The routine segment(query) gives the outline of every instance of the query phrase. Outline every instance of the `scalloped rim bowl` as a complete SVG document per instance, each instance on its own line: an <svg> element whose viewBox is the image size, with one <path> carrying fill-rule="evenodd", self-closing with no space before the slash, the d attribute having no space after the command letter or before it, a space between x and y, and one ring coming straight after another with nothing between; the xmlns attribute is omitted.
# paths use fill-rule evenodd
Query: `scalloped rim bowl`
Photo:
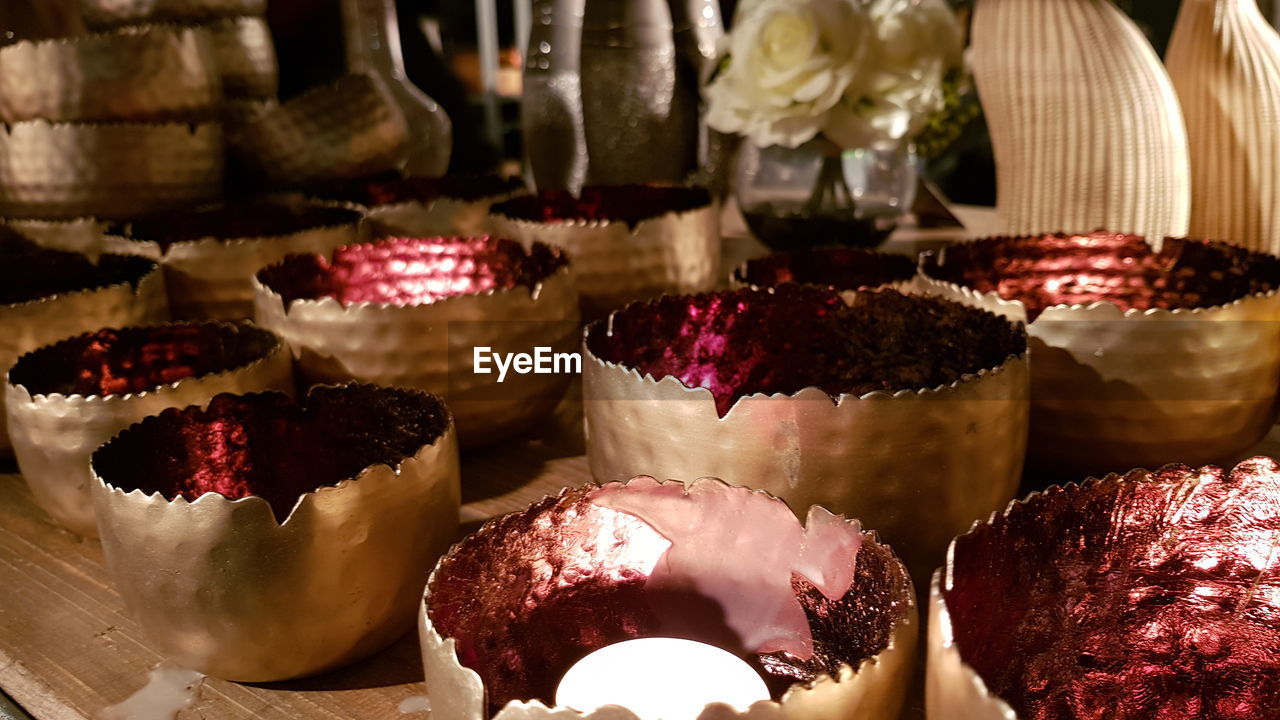
<svg viewBox="0 0 1280 720"><path fill-rule="evenodd" d="M216 394L257 392L271 390L293 393L291 358L287 346L270 332L247 325L208 322L204 323L176 323L91 332L32 351L21 357L10 371L4 394L9 434L19 467L36 501L56 522L85 537L97 537L98 531L89 490L92 479L89 463L90 455L119 431L166 408L206 404ZM136 342L139 337L155 343L180 343L185 329L213 328L215 335L186 341L218 345L201 349L209 353L239 341L250 347L251 359L223 368L157 384L142 392L122 394L74 394L32 392L22 379L41 370L33 365L68 352L84 353L90 345L100 352L99 338L128 338L125 344ZM153 362L151 369L164 365Z"/></svg>
<svg viewBox="0 0 1280 720"><path fill-rule="evenodd" d="M531 566L520 582L531 584L552 579L558 573L542 553L582 551L587 557L617 552L628 535L616 526L617 544L599 551L574 528L590 523L594 513L617 514L619 518L631 518L644 530L656 532L652 522L678 510L668 503L692 502L712 526L722 515L709 512L706 505L742 503L763 511L762 503L778 503L787 516L786 504L766 493L728 485L715 478L703 478L689 484L640 476L628 482L570 489L531 505L529 509L490 521L476 533L453 547L433 571L420 611L419 632L428 691L433 699L432 713L440 720L548 720L555 718L606 720L634 720L635 716L625 708L610 705L586 715L567 707L549 707L537 698L513 699L500 708L491 708L480 673L459 661L459 639L441 636L434 622L432 600L453 564L472 546L488 542L490 537L537 535L555 546L548 549L529 536L524 543L506 543L493 549L522 548ZM907 572L874 533L862 533L858 523L813 507L808 516L807 537L818 531L827 536L850 531L861 536L861 548L876 547L879 567L895 576L884 580L883 595L870 595L885 602L891 596L902 609L884 634L883 649L861 659L856 668L842 661L834 673L816 671L808 681L791 682L775 676L774 699L757 702L744 714L723 705L711 705L698 716L703 720L746 718L777 720L792 717L838 717L853 720L881 720L898 715L913 670L918 630L914 594ZM710 598L714 607L727 608L733 601L708 590L727 577L749 582L730 567L717 567L719 560L708 560L706 547L699 553L683 553L684 572L693 572L701 598ZM610 493L616 498L635 497L639 503L649 502L647 520L626 510L613 510L617 502L597 508L597 498ZM577 644L551 626L547 639L519 638L523 644L545 649L543 642ZM592 573L565 573L562 583L547 589L572 593L572 579L592 584ZM579 618L560 618L578 628L573 634L592 637L590 614ZM845 587L848 593L863 593L872 569L854 576ZM765 531L766 527L732 528L736 514L728 513L718 531ZM618 578L607 575L593 579L623 583L633 576L624 570ZM835 554L813 567L830 575ZM633 560L643 563L651 551L642 537L637 545L645 546ZM481 583L477 588L477 602L484 603L488 597ZM481 571L483 566L464 565L455 572ZM688 599L667 611L684 612ZM852 632L847 624L832 627L834 631ZM538 666L538 672L553 672L558 668ZM598 637L588 643L598 646L607 642ZM728 645L743 643L725 635ZM651 630L640 629L639 636L651 636ZM827 637L828 642L839 646L840 639ZM760 558L740 558L744 565ZM841 604L848 595L827 602ZM606 624L614 621L601 617L595 621ZM888 612L875 617L890 619Z"/></svg>

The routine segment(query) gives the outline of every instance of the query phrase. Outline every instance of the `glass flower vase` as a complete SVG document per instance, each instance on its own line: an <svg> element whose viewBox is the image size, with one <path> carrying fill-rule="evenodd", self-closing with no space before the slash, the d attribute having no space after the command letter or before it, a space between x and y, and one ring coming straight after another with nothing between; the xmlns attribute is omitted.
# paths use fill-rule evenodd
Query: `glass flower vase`
<svg viewBox="0 0 1280 720"><path fill-rule="evenodd" d="M912 205L918 181L918 161L911 143L904 143L888 147L841 149L821 135L795 148L779 146L758 147L744 140L738 153L736 199L750 230L763 243L776 251L828 245L875 247L885 241Z"/></svg>

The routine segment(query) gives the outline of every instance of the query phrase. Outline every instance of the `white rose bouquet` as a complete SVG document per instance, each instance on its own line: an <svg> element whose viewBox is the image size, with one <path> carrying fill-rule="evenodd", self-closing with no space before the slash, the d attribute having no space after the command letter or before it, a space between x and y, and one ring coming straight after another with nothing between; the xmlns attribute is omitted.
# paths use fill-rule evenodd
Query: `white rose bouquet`
<svg viewBox="0 0 1280 720"><path fill-rule="evenodd" d="M719 131L747 136L756 146L796 147L821 134L841 148L870 147L913 138L944 109L962 75L963 38L958 20L943 0L742 0L731 33L722 41L720 70L706 90L708 125Z"/></svg>

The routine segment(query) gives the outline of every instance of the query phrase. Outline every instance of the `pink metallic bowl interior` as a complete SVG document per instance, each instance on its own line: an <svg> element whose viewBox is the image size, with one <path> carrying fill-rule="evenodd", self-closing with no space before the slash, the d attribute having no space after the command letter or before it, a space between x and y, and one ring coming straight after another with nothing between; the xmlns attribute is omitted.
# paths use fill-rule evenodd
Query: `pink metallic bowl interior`
<svg viewBox="0 0 1280 720"><path fill-rule="evenodd" d="M990 691L1010 704L1021 720L1258 720L1275 716L1280 701L1280 467L1270 458L1253 458L1229 473L1213 466L1199 470L1173 464L1155 472L1139 471L1033 497L1004 516L955 540L949 585L943 592L956 644L964 661L978 673Z"/></svg>
<svg viewBox="0 0 1280 720"><path fill-rule="evenodd" d="M268 500L278 521L284 522L302 494L355 477L366 468L379 462L394 467L445 433L450 417L439 398L416 391L365 385L313 388L304 406L279 393L216 396L205 411L198 406L166 410L128 428L93 454L94 471L105 483L124 492L158 493L171 500L181 496L192 502L210 491L234 499L254 495Z"/></svg>
<svg viewBox="0 0 1280 720"><path fill-rule="evenodd" d="M519 177L504 178L496 175L461 175L430 178L424 177L404 177L393 171L362 179L331 182L316 186L308 191L314 196L326 199L352 202L368 207L413 201L427 203L442 198L473 202L495 197L523 192L527 188Z"/></svg>
<svg viewBox="0 0 1280 720"><path fill-rule="evenodd" d="M273 333L252 326L211 323L191 323L94 331L50 345L22 356L10 371L9 383L23 386L32 394L54 394L92 396L120 395L148 391L183 379L208 375L244 367L267 356L280 345Z"/></svg>
<svg viewBox="0 0 1280 720"><path fill-rule="evenodd" d="M660 217L669 213L682 213L710 206L712 202L710 193L704 188L694 187L630 185L626 186L594 186L583 188L578 196L565 191L548 191L512 199L493 206L491 213L519 220L541 223L559 223L571 221L608 221L625 223L633 227L642 221Z"/></svg>
<svg viewBox="0 0 1280 720"><path fill-rule="evenodd" d="M351 208L319 205L296 205L281 203L256 202L252 203L233 204L157 214L113 226L107 232L134 240L156 242L164 251L173 244L211 238L222 240L280 237L318 228L355 224L362 220L362 212Z"/></svg>
<svg viewBox="0 0 1280 720"><path fill-rule="evenodd" d="M739 398L758 393L793 393L813 385L833 396L930 388L950 384L967 374L1001 366L1009 356L1024 353L1027 339L1022 328L990 313L941 300L901 294L890 290L858 293L850 307L836 291L786 283L772 290L739 290L687 296L670 296L632 305L589 327L586 340L588 350L602 361L619 364L655 378L674 376L690 388L709 388L723 417Z"/></svg>
<svg viewBox="0 0 1280 720"><path fill-rule="evenodd" d="M914 258L904 255L891 254L846 247L835 247L774 254L749 261L735 271L734 279L742 283L759 287L770 287L785 283L798 283L815 285L843 290L853 290L909 280L915 276L917 264Z"/></svg>
<svg viewBox="0 0 1280 720"><path fill-rule="evenodd" d="M524 287L532 289L569 262L560 250L537 242L528 250L515 241L486 237L476 238L444 237L439 238L391 238L372 243L353 245L338 249L330 260L318 255L295 255L260 271L258 277L264 285L281 296L287 306L295 300L331 297L346 305L366 302L393 305L425 304L451 297Z"/></svg>
<svg viewBox="0 0 1280 720"><path fill-rule="evenodd" d="M43 248L7 229L0 227L0 305L14 304L38 300L62 293L103 288L128 282L136 287L143 277L155 269L157 264L144 258L104 254L96 265L84 256L74 253Z"/></svg>
<svg viewBox="0 0 1280 720"><path fill-rule="evenodd" d="M751 581L752 572L786 536L785 524L801 533L792 512L780 501L715 482L688 496L677 483L659 487L650 479L644 493L618 484L573 489L495 521L455 546L440 562L428 587L428 615L440 636L455 639L459 662L481 675L491 713L513 700L537 699L551 707L559 680L576 661L605 645L640 637L679 637L709 643L737 654L761 672L776 700L791 686L877 655L888 646L893 629L910 607L909 578L892 551L847 525L819 523L821 540L813 540L814 521L804 547L824 556L819 564L829 579L846 569L841 593L819 588L798 570L785 575L781 588L766 588ZM806 651L768 650L744 638L734 619L765 613L778 600L794 609L797 629L813 641Z"/></svg>
<svg viewBox="0 0 1280 720"><path fill-rule="evenodd" d="M1217 242L1168 238L1157 253L1139 236L1098 231L1087 235L1049 235L1019 238L1000 237L952 246L925 259L922 271L931 278L964 286L984 293L993 292L1007 300L1019 300L1027 307L1029 320L1034 320L1044 309L1056 305L1084 305L1105 300L1125 309L1212 307L1280 287L1280 258Z"/></svg>

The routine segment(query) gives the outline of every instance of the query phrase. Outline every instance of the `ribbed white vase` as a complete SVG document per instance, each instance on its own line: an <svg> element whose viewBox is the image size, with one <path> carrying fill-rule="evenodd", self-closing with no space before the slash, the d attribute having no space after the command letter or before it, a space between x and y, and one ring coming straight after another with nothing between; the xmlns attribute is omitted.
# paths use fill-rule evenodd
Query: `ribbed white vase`
<svg viewBox="0 0 1280 720"><path fill-rule="evenodd" d="M1192 208L1190 230L1194 236L1226 240L1271 253L1280 252L1280 38L1259 10L1256 0L1183 0L1165 62L1181 101L1189 136L1192 176Z"/></svg>
<svg viewBox="0 0 1280 720"><path fill-rule="evenodd" d="M973 19L972 68L989 125L997 163L999 220L1003 232L1019 234L1052 231L1080 232L1100 228L1158 236L1187 234L1191 200L1187 137L1178 100L1165 69L1141 31L1108 0L978 0Z"/></svg>

